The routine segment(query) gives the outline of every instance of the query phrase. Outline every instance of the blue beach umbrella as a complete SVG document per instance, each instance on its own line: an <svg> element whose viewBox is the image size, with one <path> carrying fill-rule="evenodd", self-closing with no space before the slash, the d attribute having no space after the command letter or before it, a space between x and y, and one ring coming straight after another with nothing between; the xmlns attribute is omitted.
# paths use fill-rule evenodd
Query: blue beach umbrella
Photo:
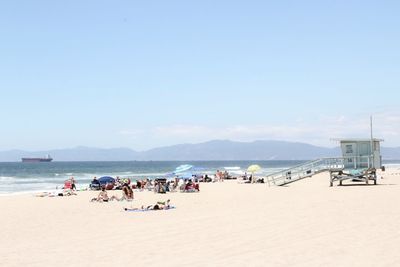
<svg viewBox="0 0 400 267"><path fill-rule="evenodd" d="M100 177L98 180L101 185L109 184L113 184L115 183L115 179L113 177L107 176L102 176L104 177Z"/></svg>
<svg viewBox="0 0 400 267"><path fill-rule="evenodd" d="M176 174L189 171L189 170L193 169L194 166L193 165L185 164L183 165L181 165L176 168L174 172Z"/></svg>

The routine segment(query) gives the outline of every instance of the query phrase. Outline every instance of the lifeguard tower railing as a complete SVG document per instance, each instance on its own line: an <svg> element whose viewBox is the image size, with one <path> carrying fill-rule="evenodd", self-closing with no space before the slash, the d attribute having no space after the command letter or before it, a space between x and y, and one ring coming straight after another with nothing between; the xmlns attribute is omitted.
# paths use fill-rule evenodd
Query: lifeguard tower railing
<svg viewBox="0 0 400 267"><path fill-rule="evenodd" d="M373 156L360 156L358 157L349 157L327 158L323 158L311 161L283 170L270 174L266 176L266 180L269 186L274 185L280 186L297 181L304 178L309 177L321 172L328 171L338 171L348 169L364 169L362 170L373 168Z"/></svg>

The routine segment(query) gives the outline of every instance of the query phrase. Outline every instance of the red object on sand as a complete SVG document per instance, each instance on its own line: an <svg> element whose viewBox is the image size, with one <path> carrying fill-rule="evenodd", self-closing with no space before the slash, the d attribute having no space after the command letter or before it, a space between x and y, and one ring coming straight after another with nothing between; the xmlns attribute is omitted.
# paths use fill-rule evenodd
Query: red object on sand
<svg viewBox="0 0 400 267"><path fill-rule="evenodd" d="M72 185L71 180L67 180L64 182L64 186L63 189L72 189Z"/></svg>

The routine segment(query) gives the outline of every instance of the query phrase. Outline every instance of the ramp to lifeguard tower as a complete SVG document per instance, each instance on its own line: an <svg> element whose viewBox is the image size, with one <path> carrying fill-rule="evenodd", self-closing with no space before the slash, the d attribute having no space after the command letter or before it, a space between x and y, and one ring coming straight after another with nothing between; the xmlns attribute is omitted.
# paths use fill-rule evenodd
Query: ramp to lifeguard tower
<svg viewBox="0 0 400 267"><path fill-rule="evenodd" d="M310 177L318 173L326 171L339 170L343 169L344 163L342 158L323 158L319 159L306 162L300 165L296 166L270 174L265 177L269 186L274 185L280 186L288 184L305 178Z"/></svg>

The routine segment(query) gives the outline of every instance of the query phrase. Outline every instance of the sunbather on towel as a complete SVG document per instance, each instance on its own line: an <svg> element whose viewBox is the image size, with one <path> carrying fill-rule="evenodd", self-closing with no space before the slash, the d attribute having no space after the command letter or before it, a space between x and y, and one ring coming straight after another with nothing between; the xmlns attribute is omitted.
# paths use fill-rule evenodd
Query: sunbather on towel
<svg viewBox="0 0 400 267"><path fill-rule="evenodd" d="M146 207L142 206L139 210L139 208L124 208L124 210L129 211L138 210L142 211L153 210L166 210L171 208L170 202L169 198L166 202L158 202L154 205L150 205Z"/></svg>
<svg viewBox="0 0 400 267"><path fill-rule="evenodd" d="M158 202L154 205L151 205L146 208L148 210L163 210L168 209L172 206L170 206L170 201L169 199L165 202Z"/></svg>

